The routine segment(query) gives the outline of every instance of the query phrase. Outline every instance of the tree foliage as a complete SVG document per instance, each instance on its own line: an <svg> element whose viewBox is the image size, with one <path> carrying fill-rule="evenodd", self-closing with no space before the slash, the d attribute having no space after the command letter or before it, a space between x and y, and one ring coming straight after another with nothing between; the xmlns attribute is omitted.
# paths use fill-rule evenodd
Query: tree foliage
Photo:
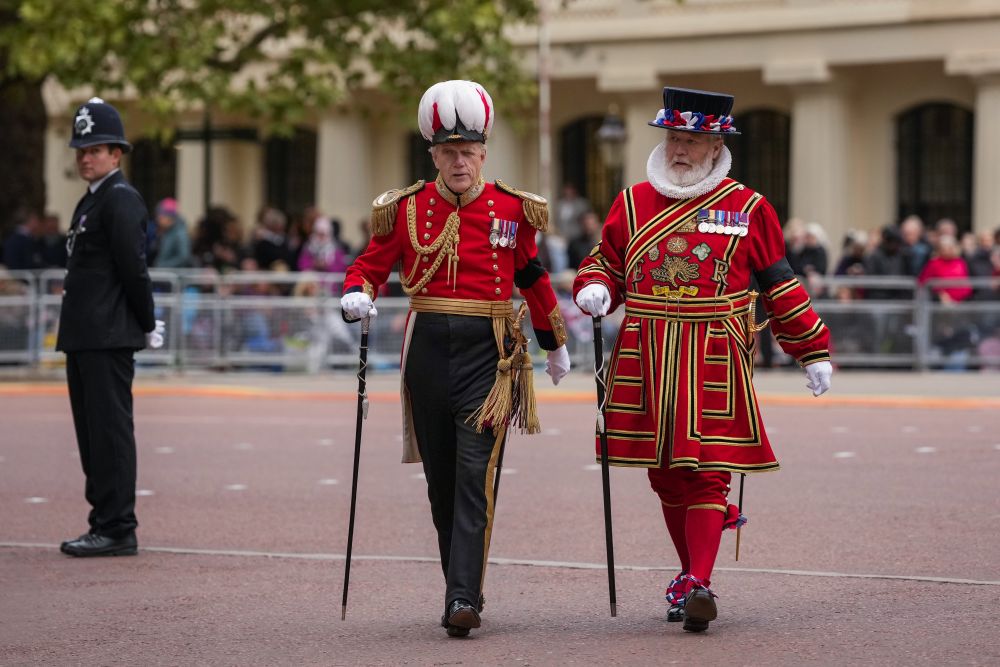
<svg viewBox="0 0 1000 667"><path fill-rule="evenodd" d="M531 89L501 31L508 21L531 21L536 7L529 0L87 0L0 0L0 49L7 52L5 75L40 80L52 75L66 88L87 85L107 96L125 92L136 98L144 110L165 121L180 110L207 105L220 111L247 113L283 130L300 121L307 110L352 103L351 93L364 84L392 92L394 99L410 104L429 84L444 78L473 78L504 93L504 100L525 101Z"/></svg>

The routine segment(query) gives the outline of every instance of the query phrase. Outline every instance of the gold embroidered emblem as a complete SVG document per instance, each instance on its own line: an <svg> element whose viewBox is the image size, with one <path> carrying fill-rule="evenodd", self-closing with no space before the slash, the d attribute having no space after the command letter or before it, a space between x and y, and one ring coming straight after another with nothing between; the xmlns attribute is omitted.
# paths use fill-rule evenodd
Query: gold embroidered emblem
<svg viewBox="0 0 1000 667"><path fill-rule="evenodd" d="M651 277L660 282L668 282L676 288L680 287L677 281L687 282L691 282L699 277L699 270L698 265L689 263L686 257L668 257L661 266L653 269L650 272Z"/></svg>
<svg viewBox="0 0 1000 667"><path fill-rule="evenodd" d="M680 298L686 295L689 296L696 296L699 292L699 288L695 286L682 286L676 290L671 290L670 288L663 286L653 286L652 290L654 296L665 296L668 298Z"/></svg>
<svg viewBox="0 0 1000 667"><path fill-rule="evenodd" d="M660 256L660 251L658 246L653 246L648 252L648 256L649 260L653 261L657 261Z"/></svg>
<svg viewBox="0 0 1000 667"><path fill-rule="evenodd" d="M688 247L688 242L682 238L677 236L674 236L669 238L666 245L669 252L675 254L683 253Z"/></svg>
<svg viewBox="0 0 1000 667"><path fill-rule="evenodd" d="M702 242L691 251L700 261L704 261L709 255L711 251L711 247L706 244L707 243Z"/></svg>
<svg viewBox="0 0 1000 667"><path fill-rule="evenodd" d="M677 230L677 232L682 233L692 233L697 231L697 222L695 217L691 217L684 222Z"/></svg>
<svg viewBox="0 0 1000 667"><path fill-rule="evenodd" d="M716 258L714 261L714 273L712 279L713 281L718 283L724 287L728 287L728 281L727 276L730 266L728 262Z"/></svg>

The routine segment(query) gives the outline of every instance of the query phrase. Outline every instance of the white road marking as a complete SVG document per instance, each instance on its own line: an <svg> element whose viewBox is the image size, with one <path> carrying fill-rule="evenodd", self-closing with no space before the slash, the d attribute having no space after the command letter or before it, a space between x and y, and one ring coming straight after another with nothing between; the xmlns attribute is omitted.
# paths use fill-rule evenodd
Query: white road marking
<svg viewBox="0 0 1000 667"><path fill-rule="evenodd" d="M411 478L416 479L423 480L427 479L424 473L418 473L416 474L411 475Z"/></svg>
<svg viewBox="0 0 1000 667"><path fill-rule="evenodd" d="M503 475L510 475L517 474L518 470L517 469L509 468L502 468L501 473Z"/></svg>
<svg viewBox="0 0 1000 667"><path fill-rule="evenodd" d="M252 450L254 447L252 443L245 442L241 442L234 445L234 449L241 451L245 451Z"/></svg>
<svg viewBox="0 0 1000 667"><path fill-rule="evenodd" d="M137 490L136 491L136 496L152 496L154 495L154 491L146 489L139 489Z"/></svg>
<svg viewBox="0 0 1000 667"><path fill-rule="evenodd" d="M47 503L49 499L42 497L29 497L24 500L25 503L32 504L38 504Z"/></svg>
<svg viewBox="0 0 1000 667"><path fill-rule="evenodd" d="M898 574L858 573L826 571L791 570L760 568L715 567L717 571L752 573L825 578L900 580L934 583L985 586L1000 586L1000 580L980 580L946 577ZM232 557L275 558L321 561L342 561L346 559L345 554L223 550L143 546L143 551L170 554ZM571 562L495 557L490 557L488 563L499 565L585 570L606 570L606 563ZM426 563L439 568L440 561L438 556L353 555L351 560L382 562L403 562ZM621 571L658 572L676 572L679 565L649 566L617 564L614 569ZM56 549L57 544L36 543L0 542L0 548L23 548Z"/></svg>
<svg viewBox="0 0 1000 667"><path fill-rule="evenodd" d="M321 446L332 446L333 444L333 440L329 438L322 438L317 441L317 443Z"/></svg>
<svg viewBox="0 0 1000 667"><path fill-rule="evenodd" d="M175 452L174 447L164 446L159 447L155 447L154 451L159 454L170 454Z"/></svg>
<svg viewBox="0 0 1000 667"><path fill-rule="evenodd" d="M562 432L561 429L553 428L548 428L542 430L542 435L549 436L556 436L561 435Z"/></svg>
<svg viewBox="0 0 1000 667"><path fill-rule="evenodd" d="M995 450L1000 451L1000 443L996 444L995 443L994 448Z"/></svg>
<svg viewBox="0 0 1000 667"><path fill-rule="evenodd" d="M856 453L849 451L842 451L838 452L835 452L833 455L834 458L844 459L848 458L852 458L856 457Z"/></svg>
<svg viewBox="0 0 1000 667"><path fill-rule="evenodd" d="M243 484L231 484L225 486L224 489L230 491L242 491L248 489L247 485Z"/></svg>
<svg viewBox="0 0 1000 667"><path fill-rule="evenodd" d="M928 446L922 446L924 447L919 447L915 449L915 453L924 454L934 453L938 450L934 447Z"/></svg>
<svg viewBox="0 0 1000 667"><path fill-rule="evenodd" d="M835 426L830 429L834 433L848 433L850 429L848 427L844 426Z"/></svg>
<svg viewBox="0 0 1000 667"><path fill-rule="evenodd" d="M967 431L971 433L977 433L982 432L983 428L982 426L978 425L970 425L968 426L967 427Z"/></svg>
<svg viewBox="0 0 1000 667"><path fill-rule="evenodd" d="M602 470L601 464L589 464L584 466L583 465L583 470L590 471L598 471Z"/></svg>
<svg viewBox="0 0 1000 667"><path fill-rule="evenodd" d="M338 479L327 478L326 479L322 479L318 481L318 484L323 485L334 485L338 484Z"/></svg>

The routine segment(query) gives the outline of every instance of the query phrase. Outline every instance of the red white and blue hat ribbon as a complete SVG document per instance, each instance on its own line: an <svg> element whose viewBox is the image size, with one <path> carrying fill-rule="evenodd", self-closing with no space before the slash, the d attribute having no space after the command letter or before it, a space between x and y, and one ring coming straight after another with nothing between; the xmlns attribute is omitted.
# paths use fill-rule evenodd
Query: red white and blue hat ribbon
<svg viewBox="0 0 1000 667"><path fill-rule="evenodd" d="M682 111L674 109L661 109L652 123L660 127L699 132L728 133L736 132L732 116L718 116L711 114L706 115L696 111Z"/></svg>

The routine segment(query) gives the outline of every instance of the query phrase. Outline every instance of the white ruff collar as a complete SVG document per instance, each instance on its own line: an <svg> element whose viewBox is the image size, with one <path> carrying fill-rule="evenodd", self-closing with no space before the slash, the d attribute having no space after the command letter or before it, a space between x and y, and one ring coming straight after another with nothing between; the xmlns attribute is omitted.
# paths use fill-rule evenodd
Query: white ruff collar
<svg viewBox="0 0 1000 667"><path fill-rule="evenodd" d="M724 146L714 166L707 176L699 182L688 186L679 186L672 183L667 174L665 151L665 142L661 142L652 150L647 163L647 179L655 190L668 198L681 199L688 199L700 196L708 193L715 189L726 177L731 167L731 154L728 147Z"/></svg>

